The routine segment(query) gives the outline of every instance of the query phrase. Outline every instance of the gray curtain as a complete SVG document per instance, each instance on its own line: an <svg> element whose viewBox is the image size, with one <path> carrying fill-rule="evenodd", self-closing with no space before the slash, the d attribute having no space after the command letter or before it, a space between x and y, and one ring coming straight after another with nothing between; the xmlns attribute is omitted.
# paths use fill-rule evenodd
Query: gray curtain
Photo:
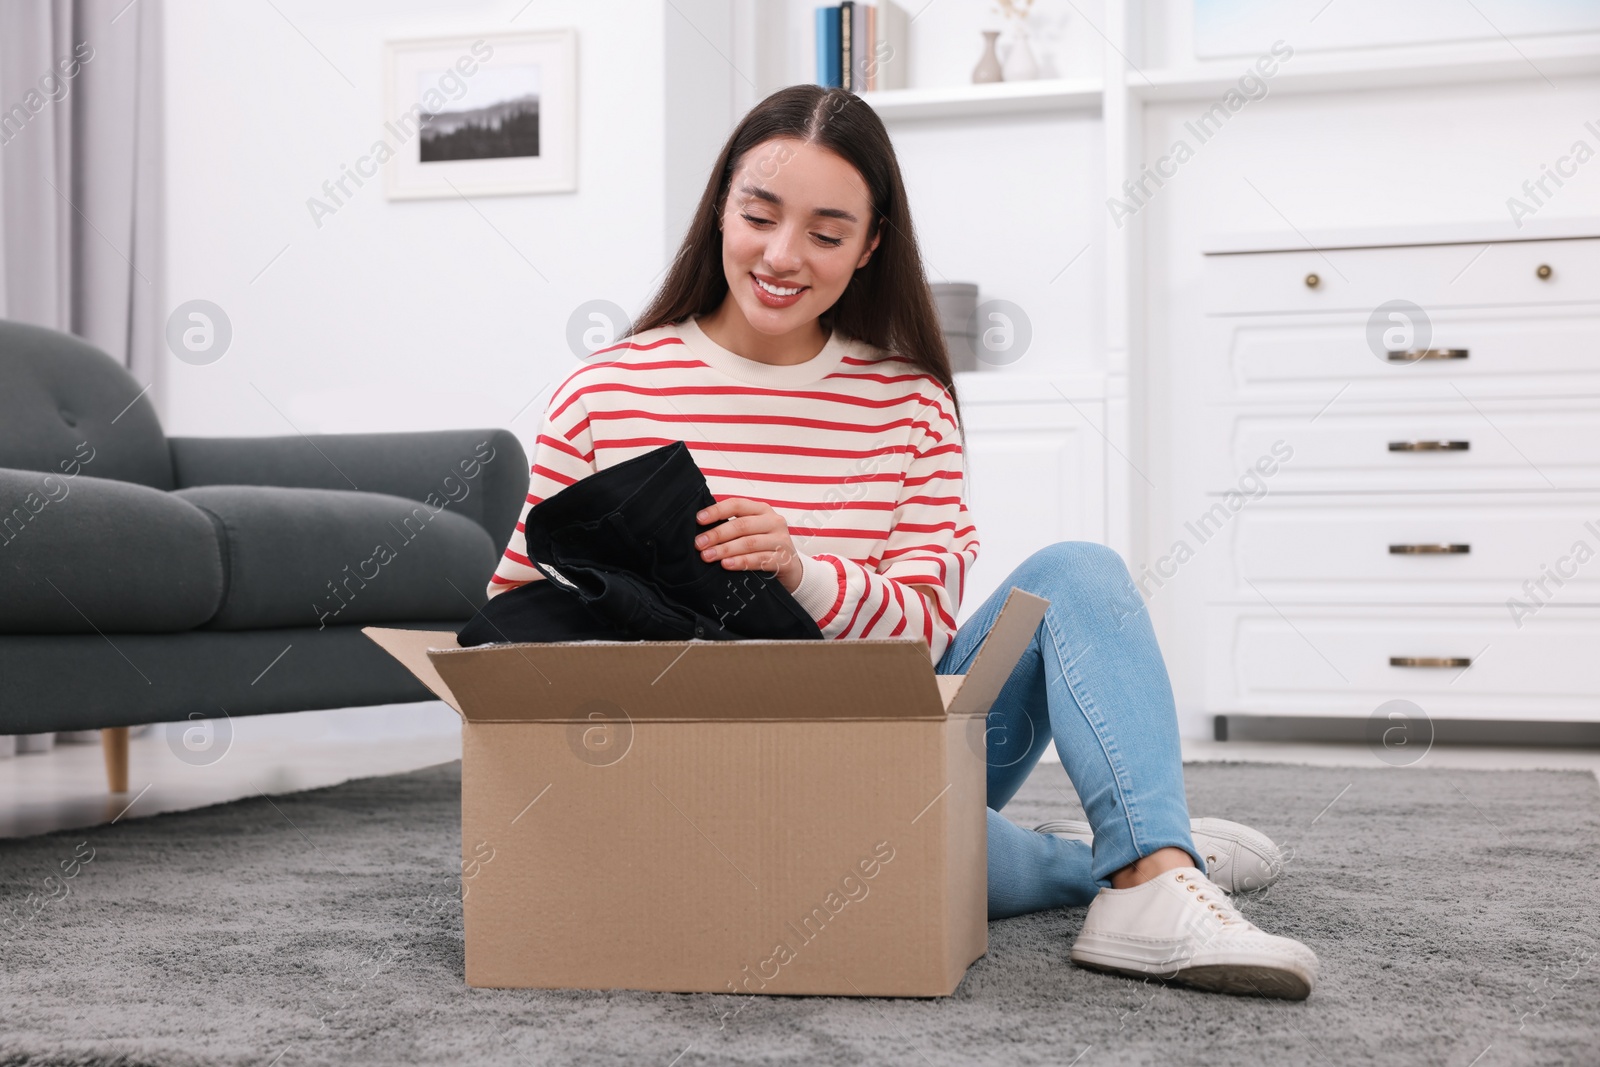
<svg viewBox="0 0 1600 1067"><path fill-rule="evenodd" d="M154 382L162 333L160 293L161 119L160 0L0 0L0 316L77 334L120 360L142 384Z"/></svg>

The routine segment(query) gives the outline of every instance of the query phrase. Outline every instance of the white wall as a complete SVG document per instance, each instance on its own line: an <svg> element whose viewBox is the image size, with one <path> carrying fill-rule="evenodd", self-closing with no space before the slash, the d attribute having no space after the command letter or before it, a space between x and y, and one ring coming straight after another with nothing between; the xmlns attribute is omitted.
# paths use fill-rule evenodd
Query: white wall
<svg viewBox="0 0 1600 1067"><path fill-rule="evenodd" d="M220 305L233 323L233 346L219 362L196 367L168 358L155 394L169 434L217 435L510 426L530 442L546 397L518 412L577 364L565 341L567 318L584 301L607 298L634 313L665 263L663 4L393 0L274 0L274 4L169 0L166 6L166 308L200 297ZM575 26L578 40L578 192L561 194L390 202L375 178L318 227L305 203L380 137L384 120L383 41L392 38Z"/></svg>
<svg viewBox="0 0 1600 1067"><path fill-rule="evenodd" d="M742 90L754 89L750 79L733 65L735 22L733 0L675 0L665 9L664 176L665 205L664 240L669 258L680 244L722 147L744 109L738 106Z"/></svg>
<svg viewBox="0 0 1600 1067"><path fill-rule="evenodd" d="M1281 38L1303 54L1364 53L1371 58L1406 47L1487 43L1514 56L1511 41L1547 35L1564 35L1600 31L1600 8L1588 0L1411 0L1400 3L1389 0L1314 0L1144 0L1143 66L1183 66L1230 56L1251 59ZM1197 3L1210 9L1197 15Z"/></svg>

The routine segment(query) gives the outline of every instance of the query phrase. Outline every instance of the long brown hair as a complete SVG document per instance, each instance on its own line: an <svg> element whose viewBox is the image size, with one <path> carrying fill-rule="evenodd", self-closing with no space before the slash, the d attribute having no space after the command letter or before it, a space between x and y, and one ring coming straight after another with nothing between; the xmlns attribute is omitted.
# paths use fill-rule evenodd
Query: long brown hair
<svg viewBox="0 0 1600 1067"><path fill-rule="evenodd" d="M866 181L874 213L867 240L881 233L880 244L866 265L855 271L840 298L818 318L823 325L848 337L907 358L942 384L950 394L959 426L960 412L947 349L916 242L905 189L889 135L875 111L851 91L802 83L777 91L750 110L738 124L721 151L682 244L658 292L632 328L631 335L715 311L727 296L719 221L734 173L748 151L773 138L792 138L831 150L854 166Z"/></svg>

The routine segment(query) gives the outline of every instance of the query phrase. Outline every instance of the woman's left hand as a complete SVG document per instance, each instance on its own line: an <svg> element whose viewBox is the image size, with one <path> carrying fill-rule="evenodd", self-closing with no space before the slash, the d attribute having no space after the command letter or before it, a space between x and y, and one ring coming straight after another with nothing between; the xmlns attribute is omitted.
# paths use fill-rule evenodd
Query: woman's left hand
<svg viewBox="0 0 1600 1067"><path fill-rule="evenodd" d="M704 561L719 561L726 570L760 570L775 574L785 589L792 594L798 587L803 571L802 559L794 545L785 519L766 503L743 498L729 497L698 513L697 518L702 524L728 520L696 537L695 545Z"/></svg>

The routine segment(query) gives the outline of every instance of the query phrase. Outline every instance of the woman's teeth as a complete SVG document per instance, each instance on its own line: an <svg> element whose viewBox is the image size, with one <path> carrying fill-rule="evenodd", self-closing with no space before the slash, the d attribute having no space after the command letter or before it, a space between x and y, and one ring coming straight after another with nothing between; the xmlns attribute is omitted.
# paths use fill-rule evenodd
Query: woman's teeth
<svg viewBox="0 0 1600 1067"><path fill-rule="evenodd" d="M778 296L789 296L797 294L805 287L793 288L780 288L769 284L758 277L755 279L758 285L766 291Z"/></svg>

